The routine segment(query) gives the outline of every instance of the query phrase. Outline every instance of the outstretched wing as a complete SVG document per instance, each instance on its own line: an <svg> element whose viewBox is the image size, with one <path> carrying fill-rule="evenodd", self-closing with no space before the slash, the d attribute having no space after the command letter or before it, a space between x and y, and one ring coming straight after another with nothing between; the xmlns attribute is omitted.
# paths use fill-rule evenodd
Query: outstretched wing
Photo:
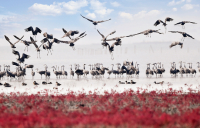
<svg viewBox="0 0 200 128"><path fill-rule="evenodd" d="M79 32L80 31L76 30L72 32L75 34L79 34Z"/></svg>
<svg viewBox="0 0 200 128"><path fill-rule="evenodd" d="M52 41L53 42L58 43L62 42L56 38L55 37Z"/></svg>
<svg viewBox="0 0 200 128"><path fill-rule="evenodd" d="M125 37L130 37L141 34L147 33L147 31L144 31L136 34L133 34Z"/></svg>
<svg viewBox="0 0 200 128"><path fill-rule="evenodd" d="M167 31L173 33L178 33L182 34L184 32L174 31Z"/></svg>
<svg viewBox="0 0 200 128"><path fill-rule="evenodd" d="M108 39L105 41L112 41L118 39L118 37L114 38Z"/></svg>
<svg viewBox="0 0 200 128"><path fill-rule="evenodd" d="M12 62L12 65L19 66L20 66L18 63L14 62Z"/></svg>
<svg viewBox="0 0 200 128"><path fill-rule="evenodd" d="M69 44L73 42L71 41L61 41L59 42Z"/></svg>
<svg viewBox="0 0 200 128"><path fill-rule="evenodd" d="M189 23L196 24L198 23L187 21L183 21L186 23Z"/></svg>
<svg viewBox="0 0 200 128"><path fill-rule="evenodd" d="M81 15L81 16L91 22L95 22L94 21L85 17Z"/></svg>
<svg viewBox="0 0 200 128"><path fill-rule="evenodd" d="M5 39L12 45L13 45L10 41L10 39L5 35L4 34Z"/></svg>
<svg viewBox="0 0 200 128"><path fill-rule="evenodd" d="M45 38L41 40L41 43L46 43L48 40L48 42L50 41L46 38Z"/></svg>
<svg viewBox="0 0 200 128"><path fill-rule="evenodd" d="M110 33L104 38L106 38L110 35L114 34L116 31L114 31Z"/></svg>
<svg viewBox="0 0 200 128"><path fill-rule="evenodd" d="M173 21L173 19L169 17L168 16L165 20L165 24L167 22Z"/></svg>
<svg viewBox="0 0 200 128"><path fill-rule="evenodd" d="M25 29L26 32L32 31L33 33L33 27L31 26Z"/></svg>
<svg viewBox="0 0 200 128"><path fill-rule="evenodd" d="M24 36L24 35L20 38L18 38L20 39L13 44L14 45L20 41Z"/></svg>
<svg viewBox="0 0 200 128"><path fill-rule="evenodd" d="M49 39L53 39L53 35L52 34L48 34L46 31L43 35L45 37Z"/></svg>
<svg viewBox="0 0 200 128"><path fill-rule="evenodd" d="M87 34L84 34L84 35L77 37L73 40L73 44L74 43L80 39L81 38L85 37ZM72 43L72 42L71 41L71 43Z"/></svg>
<svg viewBox="0 0 200 128"><path fill-rule="evenodd" d="M16 39L20 40L20 38L15 35L13 35Z"/></svg>
<svg viewBox="0 0 200 128"><path fill-rule="evenodd" d="M31 36L30 38L31 42L36 48L38 48L38 44L37 46L36 41L34 41L34 40ZM42 46L41 44L40 48Z"/></svg>
<svg viewBox="0 0 200 128"><path fill-rule="evenodd" d="M186 33L187 36L193 39L194 39L192 36Z"/></svg>
<svg viewBox="0 0 200 128"><path fill-rule="evenodd" d="M36 27L35 29L35 33L37 36L37 33L41 33L42 32L40 28Z"/></svg>
<svg viewBox="0 0 200 128"><path fill-rule="evenodd" d="M63 28L62 29L64 33L66 33L68 32Z"/></svg>
<svg viewBox="0 0 200 128"><path fill-rule="evenodd" d="M80 37L84 35L86 33L84 32L82 33L77 37Z"/></svg>
<svg viewBox="0 0 200 128"><path fill-rule="evenodd" d="M12 52L14 55L18 55L19 59L20 57L20 55L18 51L13 50Z"/></svg>
<svg viewBox="0 0 200 128"><path fill-rule="evenodd" d="M108 20L97 21L97 23L100 23L105 22L110 20L112 19L108 19Z"/></svg>
<svg viewBox="0 0 200 128"><path fill-rule="evenodd" d="M127 36L120 36L122 37L117 37L105 40L107 41L111 41L120 39L125 37Z"/></svg>
<svg viewBox="0 0 200 128"><path fill-rule="evenodd" d="M26 54L23 53L21 59L22 64L25 60L26 58L27 60L30 56Z"/></svg>
<svg viewBox="0 0 200 128"><path fill-rule="evenodd" d="M97 28L98 33L103 37L101 38L105 38L104 35L99 32Z"/></svg>
<svg viewBox="0 0 200 128"><path fill-rule="evenodd" d="M164 23L162 20L157 20L154 25L155 26L159 25L161 23L165 24Z"/></svg>
<svg viewBox="0 0 200 128"><path fill-rule="evenodd" d="M182 24L181 23L183 22L179 22L175 24L174 25Z"/></svg>

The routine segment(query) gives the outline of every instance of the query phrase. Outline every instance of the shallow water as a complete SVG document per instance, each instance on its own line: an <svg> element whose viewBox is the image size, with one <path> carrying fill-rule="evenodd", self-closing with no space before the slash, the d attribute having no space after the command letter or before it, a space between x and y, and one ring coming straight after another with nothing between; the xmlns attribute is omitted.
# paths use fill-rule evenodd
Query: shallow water
<svg viewBox="0 0 200 128"><path fill-rule="evenodd" d="M48 71L51 71L51 80L54 84L50 85L40 85L37 87L32 85L31 69L27 69L25 80L24 82L29 84L26 86L21 85L22 82L18 82L15 80L10 81L6 78L0 82L9 82L13 86L10 88L6 88L0 85L0 92L27 92L30 94L46 89L51 89L52 91L55 84L55 80L62 84L58 89L58 93L66 93L68 89L77 92L83 89L87 92L90 91L94 91L96 88L102 94L105 90L110 91L113 89L121 93L125 89L130 89L136 90L140 88L151 90L160 89L169 89L167 88L181 89L181 86L186 93L188 91L188 87L183 84L194 85L190 88L197 90L199 86L199 71L194 78L192 77L186 77L180 78L180 74L177 78L172 78L169 72L171 66L171 62L176 62L177 69L179 66L179 60L188 63L193 63L193 67L197 70L197 66L196 62L200 60L199 59L200 50L198 46L199 42L190 40L184 43L183 50L178 46L174 47L170 49L169 46L172 42L148 43L138 43L124 44L121 46L115 47L114 56L114 60L112 60L110 55L106 48L103 49L101 45L76 45L76 50L75 51L66 44L55 44L53 47L52 56L50 53L47 57L47 51L42 49L41 54L41 59L37 59L36 52L32 44L29 48L29 51L23 51L24 49L23 45L19 45L16 50L20 51L20 53L25 53L31 56L29 59L25 60L25 64L33 64L35 69L44 70L44 64L48 64ZM114 75L111 75L111 79L107 79L108 75L106 74L102 80L92 80L90 74L87 79L82 79L78 81L76 75L72 81L68 75L67 79L63 78L57 80L53 72L51 67L56 65L58 66L65 65L65 70L69 73L70 64L74 65L75 63L80 64L82 70L82 65L87 63L86 70L89 70L89 64L99 63L103 63L103 66L111 69L111 64L122 63L126 60L136 62L139 64L140 73L139 78L133 78L129 79L129 81L132 79L138 83L135 85L119 85L118 80L125 81L126 76L124 74L124 79L118 78L116 80ZM146 78L145 72L147 63L154 63L156 62L160 62L163 64L166 71L163 75L163 78L155 78L155 74L152 78ZM1 52L0 57L1 59L0 64L3 65L3 64L10 65L12 61L16 61L17 56L13 55L11 47L0 47ZM45 80L43 75L43 79L41 81L40 75L34 70L36 73L35 80L40 83ZM164 81L164 85L155 85L153 82L155 81L159 82ZM11 66L11 71L15 71L15 66ZM116 64L113 69L117 69ZM168 82L173 85L169 86Z"/></svg>
<svg viewBox="0 0 200 128"><path fill-rule="evenodd" d="M174 90L181 90L184 92L189 92L188 88L190 88L197 91L200 89L200 81L198 77L194 78L168 78L164 77L166 78L148 78L150 79L144 78L132 78L128 79L128 81L133 80L138 83L134 84L119 84L118 80L123 81L123 82L127 80L126 78L112 78L110 79L104 78L101 80L97 80L85 78L81 78L80 80L62 78L58 80L54 79L48 80L54 84L43 85L41 84L44 79L35 79L40 85L36 86L32 84L34 80L26 80L23 82L27 83L27 86L23 86L22 87L21 82L18 82L14 81L8 82L13 86L9 88L8 87L0 86L0 92L8 93L11 92L22 92L20 93L26 92L29 94L35 94L38 92L44 93L42 92L46 91L50 94L54 93L65 94L69 92L70 91L78 92L83 90L86 94L90 91L94 92L94 91L98 92L103 95L104 91L106 91L111 92L109 91L114 90L118 92L124 92L122 91L131 89L135 91L139 90L142 91L146 89L149 91L157 90L157 91L161 90L163 91L168 90L168 92L170 87ZM164 81L163 85L158 84L154 84L154 81L159 82ZM57 81L62 84L60 85L62 86L56 86L55 83ZM7 80L2 80L2 83L6 81L9 81ZM53 87L58 87L58 89L53 89Z"/></svg>

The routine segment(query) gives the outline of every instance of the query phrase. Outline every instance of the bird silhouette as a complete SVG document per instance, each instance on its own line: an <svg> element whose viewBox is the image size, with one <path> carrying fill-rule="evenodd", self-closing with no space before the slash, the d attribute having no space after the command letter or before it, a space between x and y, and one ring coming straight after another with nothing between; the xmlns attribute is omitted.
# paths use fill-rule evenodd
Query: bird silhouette
<svg viewBox="0 0 200 128"><path fill-rule="evenodd" d="M26 46L24 50L25 52L26 48L28 52L28 47L31 43L31 41L29 41L23 40L18 37L15 35L13 36L20 41Z"/></svg>
<svg viewBox="0 0 200 128"><path fill-rule="evenodd" d="M47 56L49 52L52 54L51 49L52 51L52 47L54 42L58 44L58 43L62 42L61 41L55 38L53 38L50 42L48 38L45 38L42 40L41 41L42 44L40 44L44 47L42 48L48 51ZM47 44L44 43L48 42L47 43ZM40 45L40 47L41 47L41 46Z"/></svg>
<svg viewBox="0 0 200 128"><path fill-rule="evenodd" d="M36 27L35 30L34 30L32 26L29 27L24 30L27 32L32 31L33 36L33 38L34 36L36 41L36 37L37 33L41 33L42 32L40 28Z"/></svg>
<svg viewBox="0 0 200 128"><path fill-rule="evenodd" d="M95 26L99 23L105 22L111 20L111 19L99 21L95 21L85 17L81 15L81 16L94 24ZM95 27L95 29L96 29L96 28Z"/></svg>
<svg viewBox="0 0 200 128"><path fill-rule="evenodd" d="M24 63L25 59L28 59L30 56L26 54L23 53L21 57L20 58L20 53L17 51L13 50L12 53L18 56L17 62L18 61L20 63Z"/></svg>
<svg viewBox="0 0 200 128"><path fill-rule="evenodd" d="M99 32L98 28L97 31L102 37L101 41L103 41L102 44L103 48L106 47L107 47L108 43L106 42L109 35L111 35L115 33L117 31L114 31L110 33L106 36L105 36Z"/></svg>
<svg viewBox="0 0 200 128"><path fill-rule="evenodd" d="M185 29L185 26L183 26L187 23L197 24L197 23L189 21L183 21L179 22L173 25L182 25L182 28Z"/></svg>
<svg viewBox="0 0 200 128"><path fill-rule="evenodd" d="M184 32L176 31L168 31L172 33L177 33L182 34L183 37L182 37L181 41L184 41L185 37L189 37L193 39L195 39L193 37L188 34Z"/></svg>
<svg viewBox="0 0 200 128"><path fill-rule="evenodd" d="M74 43L78 41L80 39L86 36L87 34L86 35L84 31L83 33L82 33L77 37L73 39L72 39L69 41L59 41L62 43L70 44L68 45L74 49L72 50L75 50L74 46L75 44Z"/></svg>
<svg viewBox="0 0 200 128"><path fill-rule="evenodd" d="M11 42L9 38L5 35L4 34L5 39L10 43L12 49L13 48L14 49L15 47L16 49L15 44L19 42L21 40L19 40L14 43ZM19 39L21 39L25 36L23 36Z"/></svg>
<svg viewBox="0 0 200 128"><path fill-rule="evenodd" d="M71 36L74 36L75 34L79 34L79 31L75 30L76 31L71 30L67 32L63 27L62 29L64 33L65 33L62 38L67 37L69 37L71 40Z"/></svg>
<svg viewBox="0 0 200 128"><path fill-rule="evenodd" d="M173 19L169 17L168 16L165 20L165 22L164 22L161 20L157 20L154 25L155 26L157 26L162 23L165 28L165 33L167 28L165 27L167 26L166 22L174 21L173 20Z"/></svg>
<svg viewBox="0 0 200 128"><path fill-rule="evenodd" d="M183 47L183 43L179 42L173 42L169 47L171 48L177 45L181 45L180 46L181 49Z"/></svg>
<svg viewBox="0 0 200 128"><path fill-rule="evenodd" d="M31 43L32 44L35 46L37 53L37 57L38 59L38 55L39 53L39 58L41 58L40 55L40 47L43 45L41 45L38 47L37 43L36 45L37 40L36 42L32 37L30 37Z"/></svg>

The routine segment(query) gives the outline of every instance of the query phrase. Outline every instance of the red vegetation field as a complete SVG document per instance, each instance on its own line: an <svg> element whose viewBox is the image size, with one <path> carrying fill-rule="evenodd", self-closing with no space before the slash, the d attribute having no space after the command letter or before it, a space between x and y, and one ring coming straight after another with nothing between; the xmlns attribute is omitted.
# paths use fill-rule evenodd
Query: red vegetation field
<svg viewBox="0 0 200 128"><path fill-rule="evenodd" d="M200 127L200 92L184 94L180 91L176 91L172 90L169 92L161 93L163 92L152 92L148 93L142 92L135 92L131 90L120 93L112 91L112 93L105 92L104 96L97 93L91 93L87 94L83 93L76 94L72 92L65 95L49 95L47 94L43 95L39 93L35 95L30 95L17 93L12 93L8 95L4 94L0 94L0 127L47 127L88 127L92 128L97 127L103 127L101 128L110 127L154 127Z"/></svg>

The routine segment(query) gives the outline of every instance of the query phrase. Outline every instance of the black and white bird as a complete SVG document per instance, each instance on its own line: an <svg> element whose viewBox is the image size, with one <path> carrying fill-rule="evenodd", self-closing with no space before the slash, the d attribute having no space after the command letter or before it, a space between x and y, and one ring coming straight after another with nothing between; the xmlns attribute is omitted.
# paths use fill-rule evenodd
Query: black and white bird
<svg viewBox="0 0 200 128"><path fill-rule="evenodd" d="M111 35L115 33L117 31L114 31L110 33L106 36L105 36L101 33L100 33L98 29L97 31L102 37L101 41L103 41L102 44L103 48L108 46L108 43L106 42L109 35Z"/></svg>
<svg viewBox="0 0 200 128"><path fill-rule="evenodd" d="M15 45L17 43L24 37L23 35L20 39L19 37L20 40L19 40L14 43L11 42L9 38L5 35L4 34L5 39L10 43L12 49L13 47L13 49L16 48Z"/></svg>
<svg viewBox="0 0 200 128"><path fill-rule="evenodd" d="M74 51L76 49L74 48L75 42L76 42L80 39L86 36L87 34L86 35L84 31L83 33L82 33L77 37L73 39L72 39L69 41L59 41L62 43L70 44L68 45L73 48Z"/></svg>
<svg viewBox="0 0 200 128"><path fill-rule="evenodd" d="M185 26L183 26L187 23L197 24L197 23L189 21L183 21L179 22L173 25L182 25L182 28L185 29Z"/></svg>
<svg viewBox="0 0 200 128"><path fill-rule="evenodd" d="M53 34L49 34L46 32L42 34L44 35L43 36L49 39L53 39Z"/></svg>
<svg viewBox="0 0 200 128"><path fill-rule="evenodd" d="M154 26L157 26L162 23L165 28L165 33L167 28L165 27L167 26L166 22L174 21L173 20L173 19L169 17L168 16L165 20L165 22L164 22L161 20L157 20L154 24Z"/></svg>
<svg viewBox="0 0 200 128"><path fill-rule="evenodd" d="M179 42L173 42L169 47L171 48L177 45L181 45L180 46L181 49L183 47L183 43Z"/></svg>
<svg viewBox="0 0 200 128"><path fill-rule="evenodd" d="M79 31L78 30L74 30L66 31L63 27L62 29L64 33L65 33L62 38L67 37L69 37L71 40L71 36L74 36L75 34L79 34Z"/></svg>
<svg viewBox="0 0 200 128"><path fill-rule="evenodd" d="M115 45L118 46L120 44L118 42L114 42L111 46L107 43L108 49L111 55L111 59L114 60L113 51L114 51L114 47Z"/></svg>
<svg viewBox="0 0 200 128"><path fill-rule="evenodd" d="M32 26L29 27L24 30L27 32L32 31L33 37L35 36L35 40L36 38L37 33L41 33L43 31L39 28L37 27L36 26L35 31Z"/></svg>
<svg viewBox="0 0 200 128"><path fill-rule="evenodd" d="M183 37L182 37L181 41L184 41L185 37L189 37L193 39L194 39L192 36L184 32L176 31L168 31L172 33L177 33L182 34Z"/></svg>
<svg viewBox="0 0 200 128"><path fill-rule="evenodd" d="M18 56L17 62L18 61L20 63L24 63L25 59L28 59L30 56L26 54L23 53L21 57L20 58L20 53L17 51L13 50L12 53Z"/></svg>
<svg viewBox="0 0 200 128"><path fill-rule="evenodd" d="M94 24L95 26L99 23L105 22L111 20L111 19L99 21L95 21L85 17L81 15L81 16Z"/></svg>
<svg viewBox="0 0 200 128"><path fill-rule="evenodd" d="M22 38L20 38L15 35L13 36L20 41L26 46L24 50L25 52L26 48L28 52L28 47L31 43L31 41L22 40Z"/></svg>
<svg viewBox="0 0 200 128"><path fill-rule="evenodd" d="M47 50L48 53L46 54L48 55L49 52L52 54L51 50L54 50L52 49L53 43L57 43L57 44L61 42L61 41L55 38L53 38L50 42L48 38L45 38L42 40L41 41L42 44L41 44L43 47L43 49ZM47 43L47 44L44 43L48 42Z"/></svg>
<svg viewBox="0 0 200 128"><path fill-rule="evenodd" d="M40 47L43 45L41 45L38 47L37 43L36 45L37 40L36 42L32 37L30 37L31 43L32 44L35 46L37 53L37 59L38 57L38 53L39 55L39 59L40 57Z"/></svg>

